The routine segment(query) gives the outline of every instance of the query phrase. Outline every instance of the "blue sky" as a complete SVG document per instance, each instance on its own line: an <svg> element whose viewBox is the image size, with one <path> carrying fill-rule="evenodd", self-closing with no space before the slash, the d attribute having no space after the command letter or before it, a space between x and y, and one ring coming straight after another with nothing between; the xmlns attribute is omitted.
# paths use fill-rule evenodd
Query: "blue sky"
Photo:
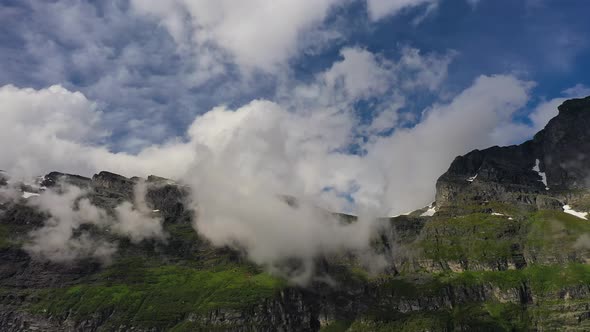
<svg viewBox="0 0 590 332"><path fill-rule="evenodd" d="M7 129L35 130L49 146L41 147L27 138L4 159L0 168L36 172L60 168L86 174L105 167L128 174L152 172L182 178L190 167L173 167L166 163L198 164L203 152L195 153L194 145L207 146L207 152L225 160L230 151L250 151L251 155L229 160L243 169L242 160L256 160L257 175L263 160L266 165L299 165L286 172L303 184L278 182L275 169L253 182L326 199L329 205L350 211L352 204L376 205L396 212L412 207L410 201L427 204L433 195L433 183L455 155L491 145L519 143L532 135L555 113L555 106L565 98L590 94L589 2L581 0L386 0L250 1L129 0L98 1L64 0L44 1L2 0L0 6L0 84L3 88L1 110L10 121ZM294 146L297 152L253 149L258 139L284 141L284 147ZM470 122L482 121L493 114L493 125L479 131L469 131ZM78 159L64 163L64 154L80 154ZM423 145L424 155L406 147ZM447 134L459 128L463 136ZM441 146L423 143L430 140L440 142Z"/></svg>

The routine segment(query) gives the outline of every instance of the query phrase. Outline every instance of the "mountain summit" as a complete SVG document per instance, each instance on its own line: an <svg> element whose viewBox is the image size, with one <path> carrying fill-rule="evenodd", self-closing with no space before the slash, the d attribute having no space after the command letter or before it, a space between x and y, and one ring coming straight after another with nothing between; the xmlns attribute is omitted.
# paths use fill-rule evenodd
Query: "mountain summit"
<svg viewBox="0 0 590 332"><path fill-rule="evenodd" d="M519 145L504 147L495 146L484 150L475 150L454 160L447 172L438 179L436 186L437 190L436 201L439 208L488 201L501 201L524 207L528 206L540 209L547 208L552 209L559 208L568 202L580 199L584 194L578 190L583 191L589 187L590 182L590 133L587 129L590 125L590 97L582 99L574 99L564 102L559 108L559 114L548 122L545 128L536 134L533 139Z"/></svg>

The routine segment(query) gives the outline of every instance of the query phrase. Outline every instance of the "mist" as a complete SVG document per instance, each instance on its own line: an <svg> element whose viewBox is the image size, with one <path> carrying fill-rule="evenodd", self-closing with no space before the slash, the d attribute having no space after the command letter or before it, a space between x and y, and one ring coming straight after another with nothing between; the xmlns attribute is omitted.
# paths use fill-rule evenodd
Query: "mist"
<svg viewBox="0 0 590 332"><path fill-rule="evenodd" d="M115 213L118 221L112 226L112 230L118 234L128 236L133 243L138 243L146 239L155 239L164 242L168 236L163 229L161 218L155 215L155 212L148 207L145 199L147 192L147 186L144 180L140 180L134 187L134 202L124 202L115 208Z"/></svg>
<svg viewBox="0 0 590 332"><path fill-rule="evenodd" d="M88 258L94 258L106 264L110 262L118 247L118 240L107 236L110 233L123 237L127 237L135 244L147 239L153 239L159 241L165 241L166 237L162 227L162 221L149 210L145 202L146 187L145 183L140 181L134 188L134 205L130 202L124 202L114 208L114 214L92 204L90 200L88 191L62 182L55 187L44 190L37 196L30 197L25 200L26 204L36 208L40 211L47 213L49 217L44 222L43 226L30 232L27 241L23 246L24 250L35 257L61 263L65 263Z"/></svg>

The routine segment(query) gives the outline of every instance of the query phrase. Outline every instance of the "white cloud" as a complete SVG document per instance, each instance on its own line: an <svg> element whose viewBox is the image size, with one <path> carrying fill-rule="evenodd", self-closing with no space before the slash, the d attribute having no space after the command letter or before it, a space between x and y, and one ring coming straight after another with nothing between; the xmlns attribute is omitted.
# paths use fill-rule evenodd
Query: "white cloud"
<svg viewBox="0 0 590 332"><path fill-rule="evenodd" d="M314 28L323 21L332 6L340 2L333 0L303 0L299 1L281 0L271 1L261 0L239 1L225 0L213 1L201 1L177 0L164 2L156 0L133 0L132 4L137 12L153 16L160 20L181 47L186 48L197 48L198 50L219 48L221 52L215 51L210 60L204 61L205 66L215 66L219 56L227 54L241 67L248 70L253 69L273 70L297 53L299 40L304 32Z"/></svg>
<svg viewBox="0 0 590 332"><path fill-rule="evenodd" d="M112 226L112 230L117 233L129 237L133 243L138 243L146 239L156 239L162 241L166 241L167 235L163 229L161 217L155 216L153 212L147 205L145 199L148 189L145 181L140 181L135 185L134 192L134 202L124 202L115 208L115 214L117 218L117 222Z"/></svg>
<svg viewBox="0 0 590 332"><path fill-rule="evenodd" d="M39 171L49 168L86 174L104 169L129 175L156 174L185 180L194 191L198 216L196 228L215 243L233 245L248 249L248 253L254 261L276 269L286 256L301 260L304 267L296 276L304 279L309 276L309 257L318 254L327 254L344 249L364 251L374 225L368 217L353 226L344 227L335 220L316 209L314 204L336 210L354 211L373 217L404 212L426 205L432 201L435 181L445 170L456 155L495 144L497 128L509 123L513 114L527 103L532 83L519 80L513 76L482 76L448 103L434 105L425 111L420 122L410 128L396 128L392 136L370 136L362 146L366 154L350 155L347 148L356 140L351 134L358 128L358 120L350 110L313 104L311 108L289 109L298 102L287 103L288 107L267 100L255 100L234 110L220 106L194 119L184 139L173 139L166 143L143 149L136 155L109 152L100 142L102 132L96 106L81 95L58 87L42 90L20 89L5 86L0 94L0 112L13 119L10 126L5 126L3 134L19 140L3 140L6 153L0 156L0 164L10 172ZM375 68L385 68L387 73L398 73L397 63L383 63L360 50L353 53ZM50 119L55 110L86 123L68 123L69 133L53 121L35 122L35 118ZM356 84L336 90L355 96L381 89L371 87L369 78L368 85ZM159 232L158 222L152 227L139 229L136 241ZM292 208L281 199L281 195L291 195L300 199L300 208ZM117 226L118 231L128 234L125 227L137 225L134 218L127 218L129 222ZM327 70L344 75L357 75L337 65ZM132 217L143 211L126 206L119 209ZM316 87L329 86L320 74ZM388 128L378 120L375 130ZM395 116L384 116L383 121L395 121ZM353 205L345 196L355 199ZM17 132L13 127L27 129ZM420 84L427 90L430 84Z"/></svg>
<svg viewBox="0 0 590 332"><path fill-rule="evenodd" d="M297 85L294 89L287 85L281 93L281 101L287 104L292 104L294 109L309 108L324 108L328 107L350 111L353 103L365 99L378 99L378 105L373 104L371 108L379 113L384 110L395 111L404 104L404 95L408 92L425 90L429 92L436 92L447 77L447 70L456 53L450 51L446 54L430 54L424 55L417 49L406 47L400 48L400 58L396 61L389 60L380 55L358 47L349 47L341 50L341 59L333 63L331 67L316 75L315 79L311 83ZM387 114L383 117L392 117Z"/></svg>
<svg viewBox="0 0 590 332"><path fill-rule="evenodd" d="M134 203L124 202L114 208L114 215L110 214L105 210L93 205L87 196L87 192L77 187L63 184L55 188L48 189L33 197L27 198L26 203L48 214L49 218L45 220L43 226L30 232L28 241L24 245L24 249L33 256L58 262L69 262L80 259L92 257L108 263L117 249L117 243L97 236L96 229L128 237L135 244L147 239L154 239L160 241L165 241L167 236L163 229L161 219L153 215L152 210L148 209L145 199L147 188L145 182L139 182L136 186L134 192ZM4 200L6 191L3 187L0 195ZM89 230L81 227L89 225L97 228Z"/></svg>
<svg viewBox="0 0 590 332"><path fill-rule="evenodd" d="M566 97L571 98L581 98L586 97L590 95L590 87L586 86L582 84L578 84L574 86L563 91L563 93Z"/></svg>
<svg viewBox="0 0 590 332"><path fill-rule="evenodd" d="M425 113L423 120L412 128L398 128L391 137L370 137L364 148L368 153L363 157L346 153L348 145L355 142L351 134L359 127L353 113L327 107L288 111L279 104L267 101L254 101L234 111L222 107L216 108L196 118L188 131L186 140L173 139L166 143L145 148L136 155L112 153L96 139L102 131L89 125L87 119L95 119L96 106L81 95L56 87L44 90L19 89L7 86L0 90L0 112L12 122L1 129L4 136L17 139L5 140L4 152L0 158L1 167L16 175L37 175L50 170L59 170L89 175L100 170L111 170L128 176L154 174L176 178L189 174L217 154L222 154L225 164L236 165L238 174L245 179L252 178L251 183L240 182L243 187L264 187L269 192L317 198L330 202L342 202L340 195L349 192L361 206L377 206L385 212L392 208L403 212L429 203L434 192L433 183L455 156L471 149L494 144L498 138L495 134L497 128L509 122L512 114L526 103L530 84L508 76L480 77L448 105L435 105ZM377 133L395 125L398 107L377 117L368 133ZM67 121L74 134L62 135L60 124L47 120L56 109L66 115L71 114L82 123ZM336 209L350 209L345 206L330 206ZM263 184L257 174L265 174ZM325 192L324 188L334 188L333 192ZM62 98L54 98L53 93L59 93Z"/></svg>
<svg viewBox="0 0 590 332"><path fill-rule="evenodd" d="M37 207L42 211L52 215L45 223L43 227L33 230L30 234L30 241L24 244L25 250L34 256L59 262L67 262L82 258L93 257L107 262L116 250L116 244L94 238L87 232L82 232L77 236L73 233L78 230L82 224L93 224L99 226L106 226L110 221L105 211L92 205L87 198L82 198L84 192L76 187L66 187L62 193L49 190L34 198L27 200L27 203Z"/></svg>
<svg viewBox="0 0 590 332"><path fill-rule="evenodd" d="M367 0L367 7L370 19L376 21L380 20L389 16L393 16L405 9L419 6L429 4L437 3L440 0Z"/></svg>
<svg viewBox="0 0 590 332"><path fill-rule="evenodd" d="M508 122L497 128L494 133L494 141L499 145L508 145L518 143L531 138L534 134L543 129L548 122L554 117L558 115L558 106L569 98L578 98L590 95L590 89L582 84L578 84L570 88L566 89L562 92L563 97L554 98L547 100L543 100L536 105L532 111L528 114L529 124L525 124L518 122Z"/></svg>
<svg viewBox="0 0 590 332"><path fill-rule="evenodd" d="M366 206L374 203L381 213L399 214L428 204L433 201L435 180L445 171L456 156L477 148L485 148L495 143L493 134L496 127L509 121L513 113L525 105L529 97L528 92L531 87L531 83L518 80L512 76L481 76L468 88L455 97L449 104L435 105L426 111L421 122L412 128L399 128L392 136L379 138L368 146L367 163L363 168L364 172L356 178L361 188L352 196L359 202L364 202Z"/></svg>
<svg viewBox="0 0 590 332"><path fill-rule="evenodd" d="M355 100L364 97L379 95L387 91L389 83L388 65L384 60L378 61L373 53L363 49L355 48L346 48L341 51L342 61L334 63L330 69L323 73L322 77L323 81L327 88L333 91L341 88L348 99Z"/></svg>

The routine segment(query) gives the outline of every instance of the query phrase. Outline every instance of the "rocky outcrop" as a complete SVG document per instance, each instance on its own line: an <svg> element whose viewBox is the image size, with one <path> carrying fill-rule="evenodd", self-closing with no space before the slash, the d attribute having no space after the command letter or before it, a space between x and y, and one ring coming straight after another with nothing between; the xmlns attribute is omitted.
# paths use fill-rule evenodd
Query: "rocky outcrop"
<svg viewBox="0 0 590 332"><path fill-rule="evenodd" d="M50 187L54 187L60 183L64 183L82 188L88 188L91 184L91 179L89 178L78 175L63 173L54 171L49 173L43 177L41 182L41 186Z"/></svg>
<svg viewBox="0 0 590 332"><path fill-rule="evenodd" d="M84 278L100 270L101 266L97 261L82 261L65 264L59 264L41 260L36 260L23 250L16 248L7 248L5 249L0 249L0 280L3 287L22 288L35 288L62 287L74 284Z"/></svg>
<svg viewBox="0 0 590 332"><path fill-rule="evenodd" d="M446 173L439 178L436 185L436 202L438 207L471 204L479 204L483 202L496 201L525 206L536 209L559 209L568 194L563 192L588 188L588 179L590 179L590 169L587 158L590 154L590 133L587 129L590 122L590 97L582 99L567 100L559 108L559 114L548 123L546 127L531 140L519 145L504 147L494 147L483 150L475 150L454 160Z"/></svg>
<svg viewBox="0 0 590 332"><path fill-rule="evenodd" d="M8 178L4 171L0 170L0 187L8 184Z"/></svg>
<svg viewBox="0 0 590 332"><path fill-rule="evenodd" d="M546 173L548 186L554 190L584 189L589 187L590 173L590 133L588 129L590 125L590 96L583 99L570 99L559 106L559 115L549 121L545 128L534 137L533 141L541 160L541 169Z"/></svg>
<svg viewBox="0 0 590 332"><path fill-rule="evenodd" d="M132 200L133 198L133 191L136 184L138 180L131 179L111 172L101 171L100 173L96 174L92 177L92 186L95 191L104 195L113 194L119 195Z"/></svg>

